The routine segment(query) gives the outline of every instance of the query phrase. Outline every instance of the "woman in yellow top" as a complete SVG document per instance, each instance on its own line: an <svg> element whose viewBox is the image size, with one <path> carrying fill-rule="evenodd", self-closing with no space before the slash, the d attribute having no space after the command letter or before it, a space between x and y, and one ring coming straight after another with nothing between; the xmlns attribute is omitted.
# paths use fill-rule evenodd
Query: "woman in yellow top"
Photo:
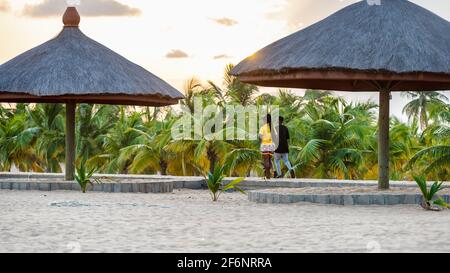
<svg viewBox="0 0 450 273"><path fill-rule="evenodd" d="M272 178L271 177L272 161L273 154L275 150L275 145L273 141L272 134L272 127L271 116L269 113L266 117L266 122L261 128L259 132L259 136L261 140L261 151L262 153L265 172L265 177L268 179Z"/></svg>

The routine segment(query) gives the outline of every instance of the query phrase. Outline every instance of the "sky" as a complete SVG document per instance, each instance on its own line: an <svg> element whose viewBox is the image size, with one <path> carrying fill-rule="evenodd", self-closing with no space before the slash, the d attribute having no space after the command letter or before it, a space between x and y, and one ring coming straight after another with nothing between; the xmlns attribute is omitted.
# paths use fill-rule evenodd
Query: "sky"
<svg viewBox="0 0 450 273"><path fill-rule="evenodd" d="M265 46L277 40L314 23L359 0L175 0L0 0L0 64L54 37L62 28L61 18L67 5L76 5L81 17L80 29L87 35L162 78L181 91L185 81L193 76L205 82L209 79L221 85L225 65L229 63L235 64ZM450 1L446 0L410 0L436 13L447 20L450 20ZM350 93L336 92L355 101L377 100L376 93ZM396 92L391 102L392 114L401 117L401 110L407 101ZM262 92L273 92L273 89L262 89ZM450 97L450 92L445 93Z"/></svg>

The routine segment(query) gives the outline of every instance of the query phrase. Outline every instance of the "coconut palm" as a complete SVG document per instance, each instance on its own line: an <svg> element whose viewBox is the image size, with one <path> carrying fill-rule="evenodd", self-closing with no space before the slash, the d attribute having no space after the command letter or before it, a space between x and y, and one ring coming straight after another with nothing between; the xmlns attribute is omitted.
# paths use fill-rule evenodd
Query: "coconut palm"
<svg viewBox="0 0 450 273"><path fill-rule="evenodd" d="M203 174L213 202L217 202L219 198L222 193L228 190L235 190L244 194L246 193L236 185L240 184L245 178L238 178L225 184L223 181L225 178L225 172L226 166L215 165L212 169L213 170L207 173L208 174Z"/></svg>
<svg viewBox="0 0 450 273"><path fill-rule="evenodd" d="M301 139L297 139L298 135L293 134L294 142L295 158L294 162L300 177L306 177L310 176L320 178L340 178L353 179L361 176L364 171L364 157L366 152L366 146L372 133L370 121L358 117L368 115L362 109L373 107L374 106L360 107L344 104L342 99L329 97L323 100L323 109L312 111L312 104L318 102L310 102L305 106L304 112L306 116L300 119L305 131L301 134ZM286 125L291 126L296 123L289 123Z"/></svg>
<svg viewBox="0 0 450 273"><path fill-rule="evenodd" d="M448 179L450 172L450 128L446 125L439 126L434 126L427 128L422 138L428 145L420 149L409 161L406 167L406 170L410 170L415 173L423 173L431 176L436 179L440 179L444 180Z"/></svg>
<svg viewBox="0 0 450 273"><path fill-rule="evenodd" d="M333 95L332 94L330 91L314 90L313 90L309 89L311 90L306 90L304 96L303 95L303 100L310 102L313 104L316 104L323 105L324 101L322 100L328 100L326 99Z"/></svg>
<svg viewBox="0 0 450 273"><path fill-rule="evenodd" d="M262 163L262 158L257 144L253 141L234 141L226 157L225 161L225 165L229 167L226 170L230 176L241 176L246 177L250 176L254 172L261 176L263 172Z"/></svg>
<svg viewBox="0 0 450 273"><path fill-rule="evenodd" d="M33 144L35 140L35 133L33 128L27 128L27 116L24 114L14 114L13 112L3 111L3 117L8 117L5 119L1 118L0 125L0 170L8 172L12 170L13 165L21 171L27 172L29 171L40 172L44 170L43 166L44 166L43 162L37 157L34 151Z"/></svg>
<svg viewBox="0 0 450 273"><path fill-rule="evenodd" d="M35 138L34 149L37 155L44 164L45 170L47 172L62 172L61 162L63 162L65 155L65 125L64 114L65 108L60 104L38 104L33 107L29 106L27 108L27 115L30 120L29 127L31 128L27 129L28 138Z"/></svg>
<svg viewBox="0 0 450 273"><path fill-rule="evenodd" d="M232 76L228 73L235 67L231 64L228 64L225 69L224 76L224 83L226 90L225 95L232 103L236 103L245 106L250 105L253 101L253 97L259 90L257 86L249 84L244 83L238 80L237 77Z"/></svg>
<svg viewBox="0 0 450 273"><path fill-rule="evenodd" d="M1 103L0 105L0 123L4 122L7 119L13 116L14 114L14 112L10 109L5 108Z"/></svg>
<svg viewBox="0 0 450 273"><path fill-rule="evenodd" d="M259 106L265 106L274 105L277 101L277 97L267 93L263 93L255 98L255 104Z"/></svg>
<svg viewBox="0 0 450 273"><path fill-rule="evenodd" d="M198 175L202 174L198 170L199 168L208 169L202 166L207 166L207 159L203 158L195 159L194 156L194 151L196 148L196 142L190 139L182 139L180 140L171 140L164 148L169 154L171 164L169 164L168 169L169 174L184 176L189 176Z"/></svg>
<svg viewBox="0 0 450 273"><path fill-rule="evenodd" d="M423 169L423 172L426 174L435 173L443 179L447 179L450 172L450 145L439 145L427 148L420 151L412 157L409 163L408 167L411 168L420 160L424 160L426 165Z"/></svg>
<svg viewBox="0 0 450 273"><path fill-rule="evenodd" d="M101 105L79 104L77 108L77 132L79 137L77 139L77 152L80 157L90 158L97 154L102 153L102 136L106 135L111 128L115 126L118 119L117 113L119 112L119 106Z"/></svg>
<svg viewBox="0 0 450 273"><path fill-rule="evenodd" d="M420 174L424 173L438 180L441 179L445 180L448 179L450 172L450 129L449 124L450 120L449 107L447 107L442 109L439 115L445 119L441 123L437 123L430 125L423 131L419 141L421 142L422 146L410 159L405 169Z"/></svg>
<svg viewBox="0 0 450 273"><path fill-rule="evenodd" d="M196 103L202 106L212 106L216 114L225 114L227 104L246 106L255 106L255 111L270 110L279 107L280 114L285 117L285 124L290 130L291 161L294 165L297 177L374 179L378 176L377 131L376 105L372 102L362 103L348 103L344 98L335 96L331 93L318 90L308 90L301 96L282 88L276 93L267 93L257 96L258 89L254 86L246 84L227 74L233 65L227 65L222 87L210 81L203 84L194 78L187 81L185 88L186 99L181 102L188 111L182 115L176 107L150 108L107 106L80 104L77 110L77 141L78 165L83 158L88 158L87 168L97 167L101 172L116 173L134 173L184 175L198 175L210 171L218 164L227 167L224 171L231 176L262 175L261 158L258 139L254 138L228 140L221 136L227 136L230 130L250 136L255 133L248 130L253 121L246 115L245 128L238 127L237 120L229 125L229 115L218 127L214 124L210 133L204 135L203 128L211 117L203 118L194 113ZM426 174L429 180L450 180L449 160L450 130L450 106L446 97L436 92L406 92L412 100L403 111L411 117L407 123L394 118L390 120L390 157L391 179L412 179L415 174ZM0 170L9 171L16 168L22 171L49 172L60 172L65 152L64 109L62 105L48 105L2 104L0 108ZM186 139L173 138L172 132L183 119L200 124L202 129L190 128Z"/></svg>
<svg viewBox="0 0 450 273"><path fill-rule="evenodd" d="M277 103L281 109L281 113L280 114L285 117L286 120L292 120L298 118L299 113L301 109L303 101L303 97L298 96L289 90L285 89L280 89L278 90L277 99Z"/></svg>
<svg viewBox="0 0 450 273"><path fill-rule="evenodd" d="M403 170L405 166L409 160L415 153L421 149L420 144L418 140L418 128L416 124L409 125L400 121L399 119L395 118L391 118L390 125L390 168L390 176L392 180L408 180L412 178L408 173Z"/></svg>
<svg viewBox="0 0 450 273"><path fill-rule="evenodd" d="M218 85L211 81L208 81L209 87L209 89L207 89L208 93L209 94L216 98L218 105L222 107L226 104L226 100L224 95L224 91Z"/></svg>
<svg viewBox="0 0 450 273"><path fill-rule="evenodd" d="M194 111L194 100L196 96L204 90L199 80L194 77L192 77L192 78L186 81L184 87L185 99L181 100L181 104L187 107L190 111L192 114Z"/></svg>
<svg viewBox="0 0 450 273"><path fill-rule="evenodd" d="M117 121L112 128L110 128L106 134L98 137L103 146L102 149L103 153L96 155L89 159L87 163L89 167L98 167L100 171L113 174L116 173L128 173L129 166L133 162L128 158L121 155L122 148L131 146L140 142L142 137L143 136L133 129L139 129L143 127L142 113L134 112L128 115L125 107L120 107L119 116Z"/></svg>
<svg viewBox="0 0 450 273"><path fill-rule="evenodd" d="M414 179L420 190L423 196L421 204L422 208L426 210L439 211L444 208L450 208L450 206L440 197L436 197L438 192L443 189L443 182L434 182L432 186L428 190L428 187L425 176L414 176Z"/></svg>
<svg viewBox="0 0 450 273"><path fill-rule="evenodd" d="M167 151L174 153L180 153L185 156L189 156L192 160L191 163L195 162L198 168L205 171L207 170L212 171L215 165L223 162L227 153L230 144L223 140L225 132L225 124L222 123L223 127L219 128L212 127L212 132L203 132L206 120L200 117L200 119L194 115L190 115L189 117L193 122L201 125L202 130L197 132L195 126L191 126L190 131L188 134L192 136L192 139L172 140L166 147ZM223 111L222 107L217 106L217 111ZM189 115L189 112L184 114Z"/></svg>
<svg viewBox="0 0 450 273"><path fill-rule="evenodd" d="M411 91L402 93L408 98L412 100L404 107L403 112L404 114L408 115L409 120L415 123L419 123L422 130L424 130L428 126L429 122L430 114L433 113L433 109L447 107L448 98L444 95L438 92L434 91L428 91L420 92Z"/></svg>
<svg viewBox="0 0 450 273"><path fill-rule="evenodd" d="M132 173L154 173L158 172L163 175L167 175L170 162L169 153L165 150L165 146L171 141L171 128L176 119L166 117L167 121L150 120L146 125L146 126L138 128L132 128L128 129L137 133L141 136L139 143L134 144L127 147L122 148L120 157L122 161L132 159L132 162L128 169Z"/></svg>

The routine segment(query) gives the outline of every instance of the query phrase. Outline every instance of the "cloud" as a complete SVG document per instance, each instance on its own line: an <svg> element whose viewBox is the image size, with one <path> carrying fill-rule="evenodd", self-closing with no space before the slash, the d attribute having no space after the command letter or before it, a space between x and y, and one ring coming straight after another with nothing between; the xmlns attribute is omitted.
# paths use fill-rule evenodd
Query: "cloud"
<svg viewBox="0 0 450 273"><path fill-rule="evenodd" d="M238 21L237 21L233 19L224 17L225 18L219 18L211 19L215 22L222 25L227 26L232 26L238 24Z"/></svg>
<svg viewBox="0 0 450 273"><path fill-rule="evenodd" d="M181 58L187 58L190 56L187 53L181 50L177 49L174 49L167 53L165 57L168 58L174 58L172 59Z"/></svg>
<svg viewBox="0 0 450 273"><path fill-rule="evenodd" d="M357 2L357 0L301 0L303 1L295 0L284 0L284 2L279 5L277 10L267 13L266 16L269 19L285 21L291 30L296 30L308 26L321 20L342 8L350 4Z"/></svg>
<svg viewBox="0 0 450 273"><path fill-rule="evenodd" d="M220 55L214 56L213 58L214 60L223 59L227 59L232 58L232 57L226 54L222 54Z"/></svg>
<svg viewBox="0 0 450 273"><path fill-rule="evenodd" d="M82 0L77 8L82 16L94 17L105 16L137 16L141 14L141 10L129 6L121 3L115 0ZM63 0L44 0L37 4L26 4L23 9L22 13L27 16L36 17L41 17L62 16L67 6L67 2Z"/></svg>
<svg viewBox="0 0 450 273"><path fill-rule="evenodd" d="M4 0L0 0L0 12L6 12L10 11L11 8L8 1Z"/></svg>

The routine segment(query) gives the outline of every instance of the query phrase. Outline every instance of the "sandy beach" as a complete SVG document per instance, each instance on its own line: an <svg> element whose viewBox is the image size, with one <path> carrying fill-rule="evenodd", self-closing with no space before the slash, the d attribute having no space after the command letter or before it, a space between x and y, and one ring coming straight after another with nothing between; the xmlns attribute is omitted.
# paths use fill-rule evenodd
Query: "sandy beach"
<svg viewBox="0 0 450 273"><path fill-rule="evenodd" d="M450 252L450 228L450 210L437 213L424 211L418 206L411 205L391 206L349 206L319 205L303 203L286 205L260 204L249 202L246 196L239 193L229 193L222 195L218 203L211 203L208 191L177 190L169 194L82 193L66 191L45 192L0 190L0 252L426 252Z"/></svg>

